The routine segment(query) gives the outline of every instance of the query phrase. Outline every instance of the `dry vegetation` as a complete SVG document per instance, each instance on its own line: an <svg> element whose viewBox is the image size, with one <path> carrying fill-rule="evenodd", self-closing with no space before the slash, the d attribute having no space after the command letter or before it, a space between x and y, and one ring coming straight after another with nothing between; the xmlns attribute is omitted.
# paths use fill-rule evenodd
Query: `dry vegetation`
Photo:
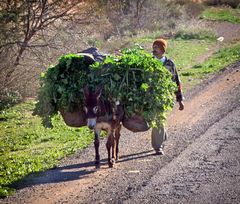
<svg viewBox="0 0 240 204"><path fill-rule="evenodd" d="M11 98L11 93L19 93L24 97L31 97L36 95L38 84L38 79L41 72L47 68L50 64L54 64L62 54L71 53L75 53L90 46L98 46L103 52L110 53L117 49L129 46L138 36L142 36L148 33L154 35L175 32L189 25L190 18L192 22L202 12L203 8L202 1L178 0L179 1L163 0L138 0L134 1L126 0L103 0L99 1L93 0L88 1L78 0L71 1L67 0L37 1L25 4L17 0L4 0L0 10L0 23L2 27L0 30L0 58L1 62L0 71L0 88L2 91L1 95L6 95L7 92ZM217 4L227 3L225 1L208 1L208 3ZM229 1L230 5L236 7L237 1ZM21 10L18 5L22 5Z"/></svg>

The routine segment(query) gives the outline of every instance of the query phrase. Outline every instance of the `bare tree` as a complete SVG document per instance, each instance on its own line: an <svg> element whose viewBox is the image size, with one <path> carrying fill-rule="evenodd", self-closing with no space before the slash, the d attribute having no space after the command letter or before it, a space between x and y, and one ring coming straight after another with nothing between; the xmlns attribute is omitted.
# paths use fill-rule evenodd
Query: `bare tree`
<svg viewBox="0 0 240 204"><path fill-rule="evenodd" d="M29 48L34 47L39 47L48 46L48 42L44 42L40 44L33 44L32 39L43 30L58 20L69 20L73 18L76 14L79 14L80 8L84 6L85 2L86 1L80 0L18 0L2 0L0 5L0 13L3 15L0 15L0 25L2 29L0 30L1 34L0 39L0 54L4 54L9 50L13 51L13 47L15 51L15 57L11 61L13 62L13 66L7 67L8 69L6 76L6 80L8 80L19 64L24 52ZM5 66L0 69L6 68Z"/></svg>
<svg viewBox="0 0 240 204"><path fill-rule="evenodd" d="M136 19L137 25L139 25L139 20L140 22L141 15L140 15L143 8L143 6L146 1L147 0L137 0L136 3L136 9L135 16L134 16Z"/></svg>

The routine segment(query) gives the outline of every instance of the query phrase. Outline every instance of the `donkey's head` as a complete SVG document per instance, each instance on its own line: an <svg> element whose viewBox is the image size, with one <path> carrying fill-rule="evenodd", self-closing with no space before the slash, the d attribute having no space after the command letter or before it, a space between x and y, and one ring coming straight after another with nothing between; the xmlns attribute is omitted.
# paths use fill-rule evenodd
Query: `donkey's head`
<svg viewBox="0 0 240 204"><path fill-rule="evenodd" d="M100 104L99 100L102 92L102 89L101 88L97 88L95 92L89 90L88 87L85 87L84 90L84 95L85 105L84 109L86 114L87 122L87 126L91 129L93 129L95 126L97 121L97 117L100 110Z"/></svg>

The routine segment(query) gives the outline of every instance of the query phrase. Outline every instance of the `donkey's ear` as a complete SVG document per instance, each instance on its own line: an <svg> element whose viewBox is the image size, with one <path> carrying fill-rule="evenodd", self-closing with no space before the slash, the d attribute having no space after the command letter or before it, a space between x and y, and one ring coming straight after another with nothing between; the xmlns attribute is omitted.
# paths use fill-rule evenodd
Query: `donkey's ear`
<svg viewBox="0 0 240 204"><path fill-rule="evenodd" d="M83 90L84 94L84 96L86 99L89 95L89 90L87 86L85 86Z"/></svg>
<svg viewBox="0 0 240 204"><path fill-rule="evenodd" d="M97 99L99 99L102 93L102 87L97 87L95 93L95 94L97 97Z"/></svg>

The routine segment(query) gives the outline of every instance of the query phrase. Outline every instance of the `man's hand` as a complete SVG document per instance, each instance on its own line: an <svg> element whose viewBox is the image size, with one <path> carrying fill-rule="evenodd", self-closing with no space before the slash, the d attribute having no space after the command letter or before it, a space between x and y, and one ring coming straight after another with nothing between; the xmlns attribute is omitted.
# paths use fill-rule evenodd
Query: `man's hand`
<svg viewBox="0 0 240 204"><path fill-rule="evenodd" d="M183 101L179 101L179 110L184 110L184 105Z"/></svg>

